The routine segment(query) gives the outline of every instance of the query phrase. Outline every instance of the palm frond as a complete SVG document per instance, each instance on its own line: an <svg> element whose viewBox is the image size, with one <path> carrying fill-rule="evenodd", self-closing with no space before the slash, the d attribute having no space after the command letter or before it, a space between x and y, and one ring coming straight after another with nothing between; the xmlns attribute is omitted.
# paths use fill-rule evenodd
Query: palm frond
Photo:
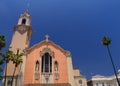
<svg viewBox="0 0 120 86"><path fill-rule="evenodd" d="M20 53L18 51L17 54L13 54L13 56L11 60L12 60L13 64L15 64L15 68L16 67L23 62L22 56L24 55L22 53L18 54Z"/></svg>
<svg viewBox="0 0 120 86"><path fill-rule="evenodd" d="M2 35L0 35L0 51L4 46L5 48L6 42L5 41L5 37Z"/></svg>
<svg viewBox="0 0 120 86"><path fill-rule="evenodd" d="M107 46L111 43L111 39L109 37L105 36L104 36L101 41L103 45Z"/></svg>

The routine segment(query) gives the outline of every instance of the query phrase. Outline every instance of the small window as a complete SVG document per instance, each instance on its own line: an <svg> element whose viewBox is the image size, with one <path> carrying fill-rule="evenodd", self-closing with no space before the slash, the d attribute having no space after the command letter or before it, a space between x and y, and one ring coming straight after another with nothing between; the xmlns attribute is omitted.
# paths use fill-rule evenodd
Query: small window
<svg viewBox="0 0 120 86"><path fill-rule="evenodd" d="M98 83L96 83L96 86L98 86Z"/></svg>
<svg viewBox="0 0 120 86"><path fill-rule="evenodd" d="M107 86L111 86L108 82Z"/></svg>
<svg viewBox="0 0 120 86"><path fill-rule="evenodd" d="M82 86L82 80L79 80L79 82L80 86Z"/></svg>
<svg viewBox="0 0 120 86"><path fill-rule="evenodd" d="M103 82L102 85L103 86L105 86Z"/></svg>
<svg viewBox="0 0 120 86"><path fill-rule="evenodd" d="M10 86L11 86L11 82L12 84L11 80L8 80L7 85Z"/></svg>
<svg viewBox="0 0 120 86"><path fill-rule="evenodd" d="M26 24L26 19L22 19L22 24Z"/></svg>
<svg viewBox="0 0 120 86"><path fill-rule="evenodd" d="M79 80L79 83L82 84L82 80Z"/></svg>

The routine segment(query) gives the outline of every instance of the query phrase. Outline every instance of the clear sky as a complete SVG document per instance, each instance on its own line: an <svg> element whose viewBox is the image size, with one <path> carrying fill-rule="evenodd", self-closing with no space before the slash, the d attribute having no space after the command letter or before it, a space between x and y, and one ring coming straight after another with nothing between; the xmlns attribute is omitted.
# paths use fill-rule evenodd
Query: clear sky
<svg viewBox="0 0 120 86"><path fill-rule="evenodd" d="M13 26L17 24L19 16L28 8L30 14L32 18L32 22L31 27L32 25L33 33L31 39L31 46L45 39L45 35L49 33L50 39L50 40L59 45L66 50L68 50L71 52L73 61L73 66L75 67L79 67L81 71L82 75L84 75L89 79L92 73L92 75L94 75L98 74L108 76L113 74L113 71L107 51L106 47L101 44L101 38L104 36L108 36L112 39L112 43L110 46L111 51L117 70L120 69L120 0L0 0L0 34L1 34L5 35L7 42L7 46L4 50L8 49L12 37L13 31Z"/></svg>

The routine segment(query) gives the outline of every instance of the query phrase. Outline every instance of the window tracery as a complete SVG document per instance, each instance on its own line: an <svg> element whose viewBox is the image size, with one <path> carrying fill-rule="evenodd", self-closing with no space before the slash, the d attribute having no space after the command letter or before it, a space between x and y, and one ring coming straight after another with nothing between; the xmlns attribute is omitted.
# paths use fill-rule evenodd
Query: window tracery
<svg viewBox="0 0 120 86"><path fill-rule="evenodd" d="M48 54L50 53L45 53L42 57L42 67L41 71L42 69L42 73L51 73L52 71L52 57Z"/></svg>

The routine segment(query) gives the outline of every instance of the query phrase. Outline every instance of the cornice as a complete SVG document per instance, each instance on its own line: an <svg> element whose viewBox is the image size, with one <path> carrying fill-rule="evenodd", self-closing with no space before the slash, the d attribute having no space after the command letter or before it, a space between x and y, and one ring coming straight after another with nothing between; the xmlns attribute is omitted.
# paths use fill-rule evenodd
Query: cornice
<svg viewBox="0 0 120 86"><path fill-rule="evenodd" d="M114 80L115 79L115 75L110 76L106 76L96 75L97 76L93 76L92 79L93 81L102 80L107 80L105 81L110 80ZM120 78L119 74L118 77L119 78Z"/></svg>

